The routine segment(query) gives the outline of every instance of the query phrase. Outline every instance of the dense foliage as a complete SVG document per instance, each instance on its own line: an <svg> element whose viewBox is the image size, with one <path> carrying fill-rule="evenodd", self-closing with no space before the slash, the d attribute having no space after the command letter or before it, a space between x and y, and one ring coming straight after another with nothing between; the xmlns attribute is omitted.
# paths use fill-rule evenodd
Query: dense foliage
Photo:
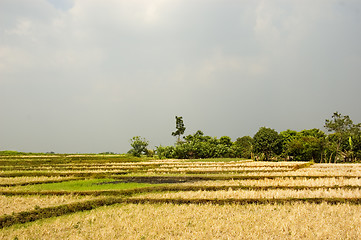
<svg viewBox="0 0 361 240"><path fill-rule="evenodd" d="M325 127L329 134L328 134L317 128L305 130L299 132L292 130L283 131L279 133L275 130L270 128L261 127L253 137L245 136L238 138L233 143L230 137L226 136L219 138L208 136L201 131L183 137L183 141L178 140L176 146L158 146L156 152L160 158L174 158L183 159L206 158L219 158L223 157L231 158L235 157L242 158L249 158L259 160L286 160L324 162L353 162L361 160L361 124L354 124L348 115L344 116L335 111L331 120L325 120Z"/></svg>
<svg viewBox="0 0 361 240"><path fill-rule="evenodd" d="M273 129L268 128L264 127L261 127L257 133L255 134L253 139L254 141L254 149L256 153L261 154L262 154L262 160L269 160L271 156L275 154L279 154L281 151L281 140L279 134Z"/></svg>
<svg viewBox="0 0 361 240"><path fill-rule="evenodd" d="M206 137L202 131L198 131L192 135L188 135L184 137L185 141L173 146L162 147L162 146L157 147L157 153L159 157L170 158L197 158L230 157L240 157L240 155L236 153L241 151L237 151L237 147L232 141L230 137L225 136L218 139L214 137L207 136Z"/></svg>

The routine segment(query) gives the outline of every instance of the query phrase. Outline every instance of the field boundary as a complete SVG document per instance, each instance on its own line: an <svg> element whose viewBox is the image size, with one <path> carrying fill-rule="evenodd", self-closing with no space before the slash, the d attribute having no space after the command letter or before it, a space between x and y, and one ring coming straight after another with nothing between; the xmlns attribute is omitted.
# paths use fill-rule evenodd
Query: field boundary
<svg viewBox="0 0 361 240"><path fill-rule="evenodd" d="M361 186L350 185L320 186L278 186L251 186L253 185L243 186L228 185L218 186L171 186L160 186L137 188L132 189L116 190L105 190L83 191L10 191L0 191L0 195L8 196L31 195L52 195L56 196L67 195L81 195L104 196L131 196L136 194L158 192L167 192L190 191L208 191L231 190L253 190L257 191L278 190L308 190L331 189L339 189L360 190Z"/></svg>
<svg viewBox="0 0 361 240"><path fill-rule="evenodd" d="M153 176L115 176L110 175L109 178L113 178L115 179L122 180L125 182L148 183L156 183L159 181L170 181L170 178L172 181L185 182L194 181L221 180L255 180L272 179L276 179L280 178L283 179L288 178L292 179L303 178L309 179L328 178L343 178L347 179L356 178L361 178L361 176L357 175L334 175L336 176L324 175L319 176L317 175L272 175L269 176L265 175L246 176L226 174L224 175L194 175L162 176L157 175Z"/></svg>

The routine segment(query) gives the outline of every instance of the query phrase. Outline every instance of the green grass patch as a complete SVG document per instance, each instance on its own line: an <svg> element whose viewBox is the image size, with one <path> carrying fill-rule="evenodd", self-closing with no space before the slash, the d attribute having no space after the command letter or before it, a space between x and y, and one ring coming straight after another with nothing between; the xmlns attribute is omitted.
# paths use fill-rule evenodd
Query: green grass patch
<svg viewBox="0 0 361 240"><path fill-rule="evenodd" d="M26 191L88 191L111 190L117 190L130 189L146 187L151 186L155 186L147 183L128 183L116 182L116 179L88 179L86 180L78 180L62 182L32 185L14 187L13 190Z"/></svg>
<svg viewBox="0 0 361 240"><path fill-rule="evenodd" d="M0 173L0 177L34 177L38 176L38 177L42 176L53 177L78 177L99 178L106 178L110 175L115 175L113 176L127 174L127 172L125 171L109 172L100 172L88 171L90 172L82 171L77 172L71 171L62 172L46 171L13 171L11 172L4 172Z"/></svg>

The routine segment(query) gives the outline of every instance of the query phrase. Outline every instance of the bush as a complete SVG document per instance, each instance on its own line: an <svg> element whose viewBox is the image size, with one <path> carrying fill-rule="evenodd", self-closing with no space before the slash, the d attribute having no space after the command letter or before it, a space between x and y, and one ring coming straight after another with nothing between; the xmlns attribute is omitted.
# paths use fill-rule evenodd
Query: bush
<svg viewBox="0 0 361 240"><path fill-rule="evenodd" d="M174 147L172 146L168 146L162 147L164 146L160 146L156 147L156 152L159 158L174 158Z"/></svg>
<svg viewBox="0 0 361 240"><path fill-rule="evenodd" d="M140 157L143 154L147 154L148 150L147 151L147 147L149 144L149 140L148 142L145 138L141 138L140 136L135 136L130 140L130 144L132 148L132 149L128 151L128 153L133 155L134 156Z"/></svg>

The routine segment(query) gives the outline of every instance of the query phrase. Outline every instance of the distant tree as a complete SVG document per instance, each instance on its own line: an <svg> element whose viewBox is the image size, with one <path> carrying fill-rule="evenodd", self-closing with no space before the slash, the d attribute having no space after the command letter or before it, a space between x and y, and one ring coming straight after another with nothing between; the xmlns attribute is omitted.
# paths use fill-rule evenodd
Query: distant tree
<svg viewBox="0 0 361 240"><path fill-rule="evenodd" d="M308 161L312 160L316 162L320 162L322 161L323 149L323 139L312 136L302 136L301 133L298 137L290 141L286 146L285 151L290 158L290 159L298 161Z"/></svg>
<svg viewBox="0 0 361 240"><path fill-rule="evenodd" d="M221 138L220 136L219 143L224 145L228 147L231 147L233 143L232 144L232 139L228 136L222 136Z"/></svg>
<svg viewBox="0 0 361 240"><path fill-rule="evenodd" d="M194 142L203 142L208 141L210 137L208 136L204 136L204 133L200 130L197 131L197 132L192 135L190 134L184 137L185 141L189 143Z"/></svg>
<svg viewBox="0 0 361 240"><path fill-rule="evenodd" d="M360 131L356 133L355 133L353 137L349 140L351 140L351 149L354 153L354 157L359 160L361 160L361 131Z"/></svg>
<svg viewBox="0 0 361 240"><path fill-rule="evenodd" d="M284 145L296 138L298 134L298 132L293 130L288 129L285 131L283 131L279 133L280 139L281 137L282 145Z"/></svg>
<svg viewBox="0 0 361 240"><path fill-rule="evenodd" d="M180 136L183 135L186 129L184 125L182 117L175 116L176 120L176 131L172 132L172 136L176 136L178 137L177 140L177 144L181 143L181 139Z"/></svg>
<svg viewBox="0 0 361 240"><path fill-rule="evenodd" d="M312 128L314 129L310 129L302 130L300 133L300 135L310 137L320 138L324 138L325 137L325 133L321 130L317 128Z"/></svg>
<svg viewBox="0 0 361 240"><path fill-rule="evenodd" d="M178 144L172 148L158 147L157 149L158 155L167 156L171 156L174 158L184 159L205 158L233 157L235 157L236 153L233 142L230 137L224 136L219 139L217 137L213 137L205 135L200 129L193 134L190 134L184 137L182 144Z"/></svg>
<svg viewBox="0 0 361 240"><path fill-rule="evenodd" d="M348 133L352 131L356 128L360 127L360 124L356 125L353 124L353 122L348 115L342 116L340 113L336 112L334 112L331 120L327 119L325 121L325 128L330 132L338 133L343 134Z"/></svg>
<svg viewBox="0 0 361 240"><path fill-rule="evenodd" d="M234 143L234 147L236 152L236 156L238 157L247 158L253 158L253 141L252 137L248 136L244 136L240 138L237 138L235 142Z"/></svg>
<svg viewBox="0 0 361 240"><path fill-rule="evenodd" d="M265 157L265 160L269 160L272 155L275 154L279 154L281 151L281 139L278 133L274 129L263 127L261 127L258 132L254 135L253 139L254 143L254 151L257 153L263 153Z"/></svg>
<svg viewBox="0 0 361 240"><path fill-rule="evenodd" d="M339 112L335 112L330 120L326 118L324 127L331 133L328 137L328 143L331 150L333 147L335 154L335 161L342 159L344 162L348 158L352 158L353 155L352 150L353 152L352 138L353 138L360 134L361 128L361 124L354 124L348 115L342 116ZM330 159L331 162L331 156Z"/></svg>
<svg viewBox="0 0 361 240"><path fill-rule="evenodd" d="M139 157L143 154L148 154L147 146L149 145L149 141L144 138L143 138L139 136L135 136L130 140L130 144L132 148L132 149L128 151L128 153L133 155Z"/></svg>

